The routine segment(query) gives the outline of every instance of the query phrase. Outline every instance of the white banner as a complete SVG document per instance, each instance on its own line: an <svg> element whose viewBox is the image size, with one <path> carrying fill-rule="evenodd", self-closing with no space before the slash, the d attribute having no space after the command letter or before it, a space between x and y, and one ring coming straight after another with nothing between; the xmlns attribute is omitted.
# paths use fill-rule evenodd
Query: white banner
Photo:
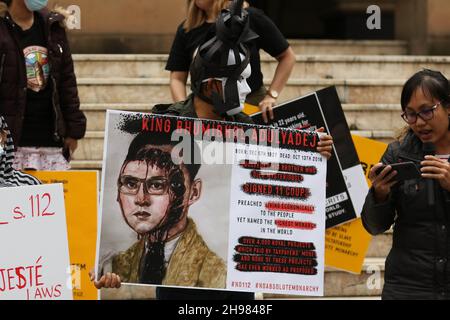
<svg viewBox="0 0 450 320"><path fill-rule="evenodd" d="M70 266L63 189L61 183L51 185L31 186L8 188L0 188L0 300L72 300Z"/></svg>
<svg viewBox="0 0 450 320"><path fill-rule="evenodd" d="M288 129L277 129L256 125L145 114L108 111L102 183L101 226L97 259L97 278L108 272L119 274L123 282L144 285L156 285L304 295L323 295L326 160L316 150L319 137L317 133ZM178 162L181 153L184 161Z"/></svg>
<svg viewBox="0 0 450 320"><path fill-rule="evenodd" d="M290 149L282 149L274 150L268 147L248 148L235 144L238 165L234 165L232 170L230 212L230 225L227 288L235 290L318 296L323 296L325 204L326 159L317 153ZM277 163L277 171L261 169L260 163ZM256 165L242 166L243 161L250 161Z"/></svg>

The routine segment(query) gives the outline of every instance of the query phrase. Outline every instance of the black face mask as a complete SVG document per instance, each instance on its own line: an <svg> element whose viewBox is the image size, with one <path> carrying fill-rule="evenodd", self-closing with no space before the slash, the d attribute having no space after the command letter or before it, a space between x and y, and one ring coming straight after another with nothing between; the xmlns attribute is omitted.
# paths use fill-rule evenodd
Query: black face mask
<svg viewBox="0 0 450 320"><path fill-rule="evenodd" d="M191 89L194 94L213 106L216 112L220 115L233 115L241 106L237 81L239 81L243 72L248 66L250 59L250 51L245 43L255 39L259 36L249 28L249 22L247 10L242 9L242 1L234 1L229 10L222 10L221 14L218 19L215 26L215 34L207 41L200 46L190 68L191 82ZM202 85L203 81L212 78L226 78L226 83L224 88L223 97L214 92L210 97L206 97L202 92ZM230 50L234 56L235 64L228 65Z"/></svg>
<svg viewBox="0 0 450 320"><path fill-rule="evenodd" d="M245 69L250 68L249 63L249 55L243 54L239 52L229 51L227 58L229 62L234 60L235 63L229 64L225 67L221 67L208 63L199 53L195 58L191 68L191 75L192 91L203 100L211 104L219 115L227 115L231 116L241 111L242 90L245 90L241 82L238 85L238 81L244 80L242 75ZM213 91L209 97L203 94L202 87L204 81L211 78L219 79L226 85L221 84L222 88L221 92ZM250 72L246 71L247 77Z"/></svg>

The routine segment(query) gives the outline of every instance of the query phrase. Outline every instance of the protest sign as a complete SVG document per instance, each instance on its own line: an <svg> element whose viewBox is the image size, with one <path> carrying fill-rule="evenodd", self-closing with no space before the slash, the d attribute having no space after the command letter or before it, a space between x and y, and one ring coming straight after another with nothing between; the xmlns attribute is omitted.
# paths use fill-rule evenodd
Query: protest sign
<svg viewBox="0 0 450 320"><path fill-rule="evenodd" d="M334 228L327 229L325 241L325 262L327 266L346 271L359 274L362 269L365 256L372 238L368 232L364 228L360 217L358 219ZM368 174L370 170L375 164L379 162L387 147L387 144L358 136L352 135L353 140L361 163L362 169L366 177L369 188L372 184L368 178Z"/></svg>
<svg viewBox="0 0 450 320"><path fill-rule="evenodd" d="M89 271L93 269L95 264L95 252L97 236L98 200L98 176L97 171L31 171L27 172L46 184L59 183L63 183L66 212L67 228L70 254L73 296L75 300L97 300L97 290L90 281L89 276Z"/></svg>
<svg viewBox="0 0 450 320"><path fill-rule="evenodd" d="M156 285L219 289L254 292L259 291L288 294L323 295L326 159L317 152L318 133L287 129L276 129L255 125L144 114L108 111L102 180L101 219L101 230L99 234L97 260L97 276L111 271L120 275L123 282L144 285Z"/></svg>
<svg viewBox="0 0 450 320"><path fill-rule="evenodd" d="M333 155L327 164L327 195L326 210L327 216L326 229L352 220L360 216L365 195L368 191L360 164L342 108L335 87L329 87L299 98L280 104L273 109L274 117L267 125L279 128L290 128L313 131L319 128L323 127L327 133L331 134L334 142ZM258 124L264 124L261 113L254 113L251 118ZM253 111L248 105L247 110Z"/></svg>
<svg viewBox="0 0 450 320"><path fill-rule="evenodd" d="M50 300L55 299L72 300L69 254L68 247L66 221L62 185L58 184L48 185L0 188L0 257L0 300Z"/></svg>

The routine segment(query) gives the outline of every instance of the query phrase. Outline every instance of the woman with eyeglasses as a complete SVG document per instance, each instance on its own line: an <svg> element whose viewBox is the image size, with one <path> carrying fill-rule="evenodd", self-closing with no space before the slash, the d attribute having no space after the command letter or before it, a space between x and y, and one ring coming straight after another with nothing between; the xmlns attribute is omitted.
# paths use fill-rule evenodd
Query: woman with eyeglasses
<svg viewBox="0 0 450 320"><path fill-rule="evenodd" d="M381 299L450 299L450 263L448 263L450 248L449 228L450 204L450 87L448 79L440 72L429 70L422 70L411 77L404 85L401 96L402 117L408 126L401 138L390 144L381 161L370 170L369 177L373 185L366 198L362 214L364 228L373 235L381 234L393 226L393 244L385 263L385 280ZM398 174L389 164L408 161L414 162L421 173L421 178L400 181L394 177ZM384 164L385 168L378 174L379 170Z"/></svg>

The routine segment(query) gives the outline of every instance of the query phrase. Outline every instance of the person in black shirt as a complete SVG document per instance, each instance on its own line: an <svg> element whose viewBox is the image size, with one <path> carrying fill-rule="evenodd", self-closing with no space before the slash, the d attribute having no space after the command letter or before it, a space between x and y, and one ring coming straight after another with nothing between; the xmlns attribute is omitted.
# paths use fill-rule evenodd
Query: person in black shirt
<svg viewBox="0 0 450 320"><path fill-rule="evenodd" d="M259 106L263 112L263 117L266 121L268 116L273 117L272 110L280 93L285 85L295 64L295 55L289 44L274 23L259 9L250 7L246 8L249 14L250 28L260 36L248 43L251 53L251 62L252 74L248 81L251 91L247 98L248 103ZM170 84L172 97L175 102L186 100L186 84L190 65L196 49L202 41L214 23L221 9L228 6L229 0L192 0L189 4L187 19L178 27L165 69L171 71ZM278 65L268 91L264 86L260 63L259 49L262 49L278 60Z"/></svg>
<svg viewBox="0 0 450 320"><path fill-rule="evenodd" d="M22 134L19 146L27 146L60 147L59 143L52 139L52 118L48 116L52 113L51 95L51 91L52 84L49 80L49 69L48 52L44 35L44 22L34 12L33 23L29 29L23 30L21 26L15 24L13 29L17 37L20 50L23 51L25 61L27 78L27 104Z"/></svg>
<svg viewBox="0 0 450 320"><path fill-rule="evenodd" d="M200 45L190 69L192 94L183 102L177 102L171 105L158 105L154 107L153 113L185 117L246 123L253 123L252 119L241 112L246 95L249 91L247 80L251 73L250 57L251 53L246 44L246 39L253 39L258 36L248 27L248 13L244 10L240 11L242 2L235 1L231 9L221 13L214 31L208 34ZM210 300L254 300L254 293L217 290L201 290L182 288L158 287L156 292L158 299L163 300L201 299ZM120 288L122 278L117 273L106 272L95 281L93 271L91 271L91 280L97 288ZM333 141L331 136L327 135L322 137L317 150L328 159L331 155ZM221 272L218 267L215 272Z"/></svg>

